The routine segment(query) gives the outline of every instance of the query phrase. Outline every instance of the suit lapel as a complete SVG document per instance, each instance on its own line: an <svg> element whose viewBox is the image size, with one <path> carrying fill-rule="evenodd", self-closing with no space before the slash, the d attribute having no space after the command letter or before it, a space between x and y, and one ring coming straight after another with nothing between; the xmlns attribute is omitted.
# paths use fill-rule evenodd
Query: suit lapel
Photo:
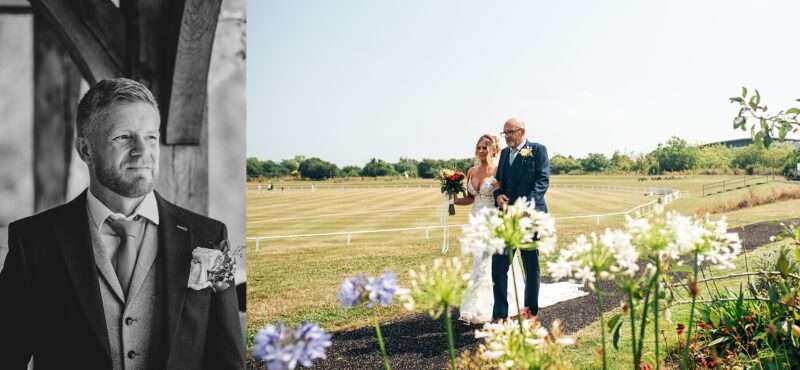
<svg viewBox="0 0 800 370"><path fill-rule="evenodd" d="M110 353L108 335L95 260L89 232L89 223L86 205L86 190L82 194L66 205L63 216L59 217L60 222L54 226L54 234L59 245L77 298L85 313L90 326L105 350L110 362Z"/></svg>
<svg viewBox="0 0 800 370"><path fill-rule="evenodd" d="M186 297L188 280L191 258L191 242L188 230L189 225L182 224L182 213L178 208L167 202L156 193L159 216L158 238L159 248L163 253L166 273L166 301L167 305L168 341L170 350L177 347L178 343L174 343L181 319L181 315Z"/></svg>

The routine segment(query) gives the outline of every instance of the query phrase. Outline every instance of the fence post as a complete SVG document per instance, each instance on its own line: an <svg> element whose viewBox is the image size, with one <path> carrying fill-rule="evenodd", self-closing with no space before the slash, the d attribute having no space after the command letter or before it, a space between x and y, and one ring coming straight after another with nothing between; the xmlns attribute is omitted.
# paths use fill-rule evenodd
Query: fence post
<svg viewBox="0 0 800 370"><path fill-rule="evenodd" d="M260 249L260 238L256 238L256 251L259 251Z"/></svg>
<svg viewBox="0 0 800 370"><path fill-rule="evenodd" d="M428 228L425 229L425 234L426 240L430 240L430 229Z"/></svg>
<svg viewBox="0 0 800 370"><path fill-rule="evenodd" d="M600 216L598 216L600 215L596 216L596 224L599 225L600 225Z"/></svg>
<svg viewBox="0 0 800 370"><path fill-rule="evenodd" d="M351 233L347 233L346 236L347 234L347 246L350 246L351 244Z"/></svg>

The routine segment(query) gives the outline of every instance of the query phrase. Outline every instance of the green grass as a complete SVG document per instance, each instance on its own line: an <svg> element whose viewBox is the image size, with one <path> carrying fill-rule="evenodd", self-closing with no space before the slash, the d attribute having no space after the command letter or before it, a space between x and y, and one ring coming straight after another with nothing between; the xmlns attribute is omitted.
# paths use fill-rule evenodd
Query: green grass
<svg viewBox="0 0 800 370"><path fill-rule="evenodd" d="M440 257L441 231L432 229L427 240L424 230L354 235L348 247L345 236L301 238L262 241L258 252L253 241L247 243L248 279L248 330L251 338L256 329L267 323L281 320L293 324L306 320L316 321L330 331L370 325L373 313L358 309L348 311L338 306L337 295L341 280L358 272L374 276L388 269L397 272L400 285L408 282L407 271ZM275 191L270 192L250 190L247 194L247 237L270 236L351 231L438 225L442 199L433 180L360 181L354 180L344 184L345 189L323 189L330 182L317 183L317 190ZM696 176L672 180L639 182L636 176L554 176L551 181L553 185L547 196L548 205L555 218L623 211L653 199L644 196L644 191L614 191L570 188L574 185L614 186L639 188L666 187L679 189L690 194L667 208L687 213L722 202L734 202L746 196L750 190L744 189L707 197L696 197L703 183L718 181L734 176ZM769 219L782 219L794 216L800 201L788 201L732 212L728 215L733 226ZM613 217L595 218L557 221L559 243L570 243L577 234L621 225L623 216ZM397 304L378 313L381 321L393 320L408 315ZM450 225L466 223L470 207L457 207L457 215L449 218ZM458 237L461 230L453 229L450 234L450 256L459 255ZM349 185L367 183L377 186L395 185L401 182L409 188L360 189ZM770 184L751 188L757 191L792 185ZM423 187L434 183L432 188Z"/></svg>

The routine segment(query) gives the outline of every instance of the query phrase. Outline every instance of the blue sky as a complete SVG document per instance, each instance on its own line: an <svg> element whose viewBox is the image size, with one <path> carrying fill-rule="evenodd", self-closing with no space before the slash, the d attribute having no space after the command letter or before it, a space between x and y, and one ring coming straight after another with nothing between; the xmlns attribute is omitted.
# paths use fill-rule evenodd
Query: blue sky
<svg viewBox="0 0 800 370"><path fill-rule="evenodd" d="M317 156L341 165L364 165L372 156L394 162L400 157L423 158L470 158L477 138L485 132L499 132L505 119L515 115L528 123L528 139L547 145L549 152L582 156L591 152L646 152L673 135L698 143L747 136L731 128L736 109L726 98L738 94L742 85L758 88L772 110L789 106L800 96L800 51L796 27L800 1L616 1L500 1L383 1L353 0L329 1L273 0L248 2L247 117L247 155L276 161L296 155Z"/></svg>

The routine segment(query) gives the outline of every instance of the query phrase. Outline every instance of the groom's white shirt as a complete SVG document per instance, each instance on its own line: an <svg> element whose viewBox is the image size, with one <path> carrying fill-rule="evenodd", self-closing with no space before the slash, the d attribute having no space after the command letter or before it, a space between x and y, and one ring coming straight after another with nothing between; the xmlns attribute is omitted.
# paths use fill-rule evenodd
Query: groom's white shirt
<svg viewBox="0 0 800 370"><path fill-rule="evenodd" d="M523 137L520 144L514 148L512 150L510 147L509 156L509 164L513 164L513 162L516 156L522 148L526 145L527 141L528 140L524 137Z"/></svg>

